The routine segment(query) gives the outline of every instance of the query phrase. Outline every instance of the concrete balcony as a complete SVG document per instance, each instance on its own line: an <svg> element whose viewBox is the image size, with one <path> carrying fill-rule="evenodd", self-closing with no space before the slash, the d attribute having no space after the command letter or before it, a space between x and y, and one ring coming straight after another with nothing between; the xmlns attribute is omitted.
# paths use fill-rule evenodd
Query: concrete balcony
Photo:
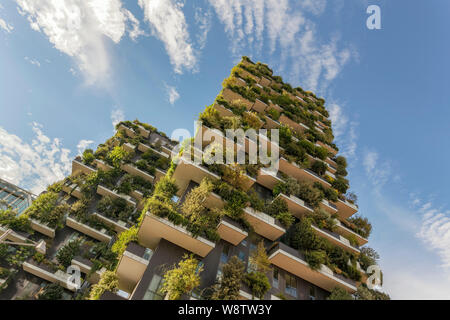
<svg viewBox="0 0 450 320"><path fill-rule="evenodd" d="M43 264L38 264L31 260L23 262L22 266L24 271L34 275L49 282L56 283L67 289L71 291L76 291L75 285L69 282L70 275L60 270L58 270L55 272L46 268Z"/></svg>
<svg viewBox="0 0 450 320"><path fill-rule="evenodd" d="M95 159L94 162L95 163L97 168L102 170L105 171L109 171L114 169L115 168L111 166L103 161L99 159Z"/></svg>
<svg viewBox="0 0 450 320"><path fill-rule="evenodd" d="M283 148L279 146L279 144L274 142L271 140L266 136L260 133L255 137L250 138L246 136L244 140L245 148L245 152L249 154L255 154L259 149L259 145L264 146L262 147L267 148L268 152L272 152L273 147L274 148L278 148L278 152L284 150ZM256 140L252 139L255 138Z"/></svg>
<svg viewBox="0 0 450 320"><path fill-rule="evenodd" d="M202 148L204 151L204 148L211 144L218 143L222 145L225 149L233 149L235 153L241 150L245 152L245 147L243 144L235 143L235 141L228 138L226 136L222 131L202 125L201 130L197 130L196 134L193 141L202 141Z"/></svg>
<svg viewBox="0 0 450 320"><path fill-rule="evenodd" d="M249 77L256 81L257 84L260 80L257 76L251 73L244 69L240 68L239 69L238 74L239 72L240 77L245 78Z"/></svg>
<svg viewBox="0 0 450 320"><path fill-rule="evenodd" d="M66 217L66 225L71 228L80 232L94 239L99 240L99 241L108 243L111 241L112 237L106 233L107 229L98 230L91 227L74 219L70 217Z"/></svg>
<svg viewBox="0 0 450 320"><path fill-rule="evenodd" d="M334 156L338 153L338 151L329 145L324 143L320 141L317 141L316 144L318 146L324 147L326 149Z"/></svg>
<svg viewBox="0 0 450 320"><path fill-rule="evenodd" d="M151 257L153 252L150 250L137 244L138 243L130 242L127 247L119 261L116 273L118 277L119 281L119 289L129 293L133 292L133 291L142 278L143 275L148 266Z"/></svg>
<svg viewBox="0 0 450 320"><path fill-rule="evenodd" d="M234 78L236 79L235 84L238 86L247 86L247 82L243 79L239 77Z"/></svg>
<svg viewBox="0 0 450 320"><path fill-rule="evenodd" d="M269 259L272 264L297 276L329 292L331 292L335 287L339 287L345 290L349 293L354 293L357 289L354 281L333 273L329 268L324 265L323 264L319 270L312 270L308 265L303 255L302 255L296 250L282 243L277 243L269 251Z"/></svg>
<svg viewBox="0 0 450 320"><path fill-rule="evenodd" d="M266 87L270 86L272 82L272 80L268 79L263 76L260 79L259 84Z"/></svg>
<svg viewBox="0 0 450 320"><path fill-rule="evenodd" d="M229 116L233 116L234 114L231 110L222 105L218 104L214 104L214 109L216 109L219 113L221 117Z"/></svg>
<svg viewBox="0 0 450 320"><path fill-rule="evenodd" d="M336 206L332 203L325 199L324 199L320 202L319 207L331 214L333 214L337 213L338 210Z"/></svg>
<svg viewBox="0 0 450 320"><path fill-rule="evenodd" d="M91 261L79 256L75 256L71 261L71 264L79 267L81 272L87 275L86 279L89 283L94 284L98 283L100 279L102 274L106 269L107 268L103 267L101 269L94 272L91 272L92 268L94 264Z"/></svg>
<svg viewBox="0 0 450 320"><path fill-rule="evenodd" d="M288 196L284 194L279 194L274 200L279 198L285 201L287 201L286 202L288 206L289 212L298 218L300 218L305 214L314 212L313 208L308 205L302 200L293 195L289 196Z"/></svg>
<svg viewBox="0 0 450 320"><path fill-rule="evenodd" d="M213 192L211 192L206 199L204 203L205 207L206 207L210 209L216 208L219 209L223 209L225 205L225 201L220 196Z"/></svg>
<svg viewBox="0 0 450 320"><path fill-rule="evenodd" d="M146 138L148 138L150 135L150 131L144 128L143 126L139 125L138 124L138 128L139 134Z"/></svg>
<svg viewBox="0 0 450 320"><path fill-rule="evenodd" d="M199 185L203 179L207 177L213 180L218 180L221 178L214 173L210 172L207 168L200 164L196 164L188 158L188 155L184 154L179 160L179 162L173 174L173 178L174 178L179 189L177 195L180 196L184 193L190 181L194 181Z"/></svg>
<svg viewBox="0 0 450 320"><path fill-rule="evenodd" d="M336 180L336 176L332 173L330 171L326 170L325 175L326 175L334 180Z"/></svg>
<svg viewBox="0 0 450 320"><path fill-rule="evenodd" d="M284 173L300 181L318 182L325 187L329 187L332 185L326 181L321 177L312 171L308 169L303 169L299 167L295 162L290 162L284 158L280 158L279 163L279 170Z"/></svg>
<svg viewBox="0 0 450 320"><path fill-rule="evenodd" d="M337 169L336 167L332 165L327 162L323 162L327 165L328 170L327 168L327 172L328 171L334 175L336 173Z"/></svg>
<svg viewBox="0 0 450 320"><path fill-rule="evenodd" d="M234 221L230 218L226 216L224 216L217 226L217 231L222 239L236 246L243 240L247 238L248 234L238 223Z"/></svg>
<svg viewBox="0 0 450 320"><path fill-rule="evenodd" d="M283 181L281 177L277 174L272 174L274 173L270 172L264 168L260 168L258 172L258 176L257 177L256 182L265 187L271 190L273 190L273 189L277 183L282 183Z"/></svg>
<svg viewBox="0 0 450 320"><path fill-rule="evenodd" d="M330 166L336 170L337 168L337 163L329 157L328 156L325 160L326 163L330 165Z"/></svg>
<svg viewBox="0 0 450 320"><path fill-rule="evenodd" d="M280 116L279 121L281 123L286 125L292 129L299 134L301 134L305 131L310 129L310 128L302 123L298 123L294 121L288 117L283 114L283 115Z"/></svg>
<svg viewBox="0 0 450 320"><path fill-rule="evenodd" d="M358 211L358 207L346 200L344 201L340 199L338 199L338 201L334 203L338 209L338 214L341 219L347 219Z"/></svg>
<svg viewBox="0 0 450 320"><path fill-rule="evenodd" d="M154 182L155 178L155 177L141 170L132 164L123 164L121 167L121 169L128 173L132 175L139 176L148 181L152 183Z"/></svg>
<svg viewBox="0 0 450 320"><path fill-rule="evenodd" d="M223 89L222 94L223 98L229 102L238 101L244 105L246 106L247 110L249 110L252 108L253 104L254 103L246 99L239 94L235 92L228 88L224 88L226 89Z"/></svg>
<svg viewBox="0 0 450 320"><path fill-rule="evenodd" d="M126 152L130 153L134 153L136 147L133 145L129 143L126 143L122 145L122 147Z"/></svg>
<svg viewBox="0 0 450 320"><path fill-rule="evenodd" d="M77 184L73 183L74 184L65 184L62 186L62 190L66 193L70 195L76 197L74 198L81 199L82 197L82 193L80 188Z"/></svg>
<svg viewBox="0 0 450 320"><path fill-rule="evenodd" d="M117 233L120 233L129 229L126 222L120 220L116 221L102 215L98 213L94 212L92 215L105 224L109 226L114 229Z"/></svg>
<svg viewBox="0 0 450 320"><path fill-rule="evenodd" d="M54 238L56 234L56 228L52 228L48 226L48 224L41 223L41 222L34 219L30 219L30 225L33 230L45 235L51 238Z"/></svg>
<svg viewBox="0 0 450 320"><path fill-rule="evenodd" d="M82 173L87 175L91 173L96 172L96 169L82 163L81 159L82 158L78 157L72 161L72 175L74 176Z"/></svg>
<svg viewBox="0 0 450 320"><path fill-rule="evenodd" d="M139 143L138 148L138 150L144 153L149 150L150 150L160 156L165 158L169 158L169 155L167 153L161 152L145 144L141 143Z"/></svg>
<svg viewBox="0 0 450 320"><path fill-rule="evenodd" d="M264 113L265 111L269 106L265 103L262 101L258 99L256 99L254 105L253 103L252 110L253 110L259 113Z"/></svg>
<svg viewBox="0 0 450 320"><path fill-rule="evenodd" d="M138 234L139 243L153 250L157 247L162 238L166 239L174 244L198 255L204 257L215 247L215 243L200 236L199 237L195 237L181 225L176 225L166 219L158 217L152 214L147 212L139 229Z"/></svg>
<svg viewBox="0 0 450 320"><path fill-rule="evenodd" d="M126 135L132 138L134 138L136 136L136 132L131 128L128 127L123 124L121 124L118 129L121 130L125 131Z"/></svg>
<svg viewBox="0 0 450 320"><path fill-rule="evenodd" d="M266 122L264 126L264 128L269 129L277 129L281 126L280 122L271 118L267 116L264 116Z"/></svg>
<svg viewBox="0 0 450 320"><path fill-rule="evenodd" d="M109 196L113 198L121 198L127 201L127 203L133 206L136 206L136 202L129 196L124 194L120 194L103 186L99 185L98 185L97 189L97 193L103 196Z"/></svg>
<svg viewBox="0 0 450 320"><path fill-rule="evenodd" d="M270 240L274 241L282 236L286 231L284 227L277 220L271 216L265 213L256 210L250 207L244 208L244 216L253 228L256 233Z"/></svg>
<svg viewBox="0 0 450 320"><path fill-rule="evenodd" d="M321 229L313 225L312 224L312 228L317 235L321 237L326 239L335 245L340 247L349 252L359 255L360 253L360 249L351 245L349 240L344 237L340 235L324 229Z"/></svg>
<svg viewBox="0 0 450 320"><path fill-rule="evenodd" d="M336 232L346 237L354 237L358 243L359 246L362 246L368 243L368 239L367 239L350 229L345 226L342 222L337 219L335 219L336 227Z"/></svg>
<svg viewBox="0 0 450 320"><path fill-rule="evenodd" d="M305 100L297 95L295 95L295 98L301 102L304 103L306 103Z"/></svg>

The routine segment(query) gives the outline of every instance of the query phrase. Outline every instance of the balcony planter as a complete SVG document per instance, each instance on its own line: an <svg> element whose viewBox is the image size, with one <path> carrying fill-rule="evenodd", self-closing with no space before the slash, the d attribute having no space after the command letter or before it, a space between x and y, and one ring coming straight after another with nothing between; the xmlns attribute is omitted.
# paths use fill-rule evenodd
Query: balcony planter
<svg viewBox="0 0 450 320"><path fill-rule="evenodd" d="M71 260L71 264L79 267L81 272L86 274L87 275L90 273L92 268L93 264L92 262L88 260L78 256L76 256ZM102 273L106 271L106 268L102 267L101 269L94 272L87 278L87 281L92 284L96 284L100 280Z"/></svg>
<svg viewBox="0 0 450 320"><path fill-rule="evenodd" d="M100 185L98 185L97 189L97 193L103 196L109 196L113 198L121 198L127 201L130 205L135 206L136 206L136 202L133 200L132 200L130 196L122 194L120 194L114 191Z"/></svg>
<svg viewBox="0 0 450 320"><path fill-rule="evenodd" d="M23 270L40 278L48 281L54 283L56 283L69 290L74 291L76 290L75 286L69 284L68 279L71 276L60 270L53 273L47 270L41 266L30 262L25 261L22 265Z"/></svg>
<svg viewBox="0 0 450 320"><path fill-rule="evenodd" d="M62 190L68 194L75 197L76 198L81 199L82 197L82 193L80 188L74 183L75 184L68 185L66 184L62 186Z"/></svg>
<svg viewBox="0 0 450 320"><path fill-rule="evenodd" d="M98 168L104 171L109 171L114 169L115 168L111 166L103 161L99 159L95 159L94 162Z"/></svg>
<svg viewBox="0 0 450 320"><path fill-rule="evenodd" d="M126 222L119 220L120 221L115 221L100 214L95 212L94 214L93 212L93 216L97 218L104 223L112 228L118 233L129 230L129 229Z"/></svg>
<svg viewBox="0 0 450 320"><path fill-rule="evenodd" d="M133 292L136 286L139 282L148 266L150 257L146 256L145 253L147 252L145 248L133 242L131 242L127 247L119 261L116 273L118 277L119 281L119 289L128 292Z"/></svg>
<svg viewBox="0 0 450 320"><path fill-rule="evenodd" d="M259 84L266 87L270 86L272 82L273 81L266 78L263 75L260 79Z"/></svg>
<svg viewBox="0 0 450 320"><path fill-rule="evenodd" d="M221 117L229 116L233 116L234 114L231 110L227 108L222 105L218 104L214 104L214 109L218 111Z"/></svg>
<svg viewBox="0 0 450 320"><path fill-rule="evenodd" d="M269 215L265 213L255 210L250 207L244 208L244 216L253 228L255 232L268 239L273 241L279 238L284 234L285 234L286 230L276 219Z"/></svg>
<svg viewBox="0 0 450 320"><path fill-rule="evenodd" d="M138 126L138 130L140 134L141 135L146 138L148 138L150 135L150 131L144 128L143 126L139 125Z"/></svg>
<svg viewBox="0 0 450 320"><path fill-rule="evenodd" d="M97 170L93 168L83 163L82 164L81 158L78 157L72 161L72 175L77 175L81 173L88 174L92 173L96 171Z"/></svg>
<svg viewBox="0 0 450 320"><path fill-rule="evenodd" d="M229 242L235 246L237 245L248 236L248 233L242 229L240 225L228 217L224 216L217 226L217 231L222 239Z"/></svg>
<svg viewBox="0 0 450 320"><path fill-rule="evenodd" d="M129 143L126 143L122 145L122 147L126 152L130 153L134 153L135 147L135 146Z"/></svg>
<svg viewBox="0 0 450 320"><path fill-rule="evenodd" d="M71 217L67 217L66 220L66 224L67 226L91 237L97 240L104 242L110 242L112 238L112 237L106 234L106 230L102 231L101 230L97 230L89 226L77 221Z"/></svg>
<svg viewBox="0 0 450 320"><path fill-rule="evenodd" d="M256 99L254 105L253 103L252 109L260 113L266 112L265 111L267 107L268 109L268 105L262 101L258 99Z"/></svg>
<svg viewBox="0 0 450 320"><path fill-rule="evenodd" d="M302 254L301 254L296 250L282 243L276 243L269 251L269 259L272 264L297 276L329 292L330 292L336 287L340 287L350 293L355 293L357 289L356 286L356 282L333 273L329 268L324 265L318 270L311 269Z"/></svg>
<svg viewBox="0 0 450 320"><path fill-rule="evenodd" d="M51 238L54 238L56 233L56 228L51 228L46 224L44 224L36 220L32 219L30 219L31 228L36 231L47 236Z"/></svg>
<svg viewBox="0 0 450 320"><path fill-rule="evenodd" d="M349 240L340 235L327 230L321 229L313 225L311 225L312 228L315 233L319 236L326 239L335 245L340 247L347 251L358 255L360 254L360 250L357 248L351 245Z"/></svg>
<svg viewBox="0 0 450 320"><path fill-rule="evenodd" d="M240 100L240 102L246 106L247 110L249 110L252 108L253 104L254 103L246 99L239 94L235 92L228 88L224 88L226 89L223 89L222 94L223 98L230 102L232 102L236 100Z"/></svg>
<svg viewBox="0 0 450 320"><path fill-rule="evenodd" d="M132 137L130 138L134 138L136 135L135 131L132 129L128 127L123 124L122 123L119 127L119 130L124 130L127 136Z"/></svg>
<svg viewBox="0 0 450 320"><path fill-rule="evenodd" d="M314 212L314 210L302 200L293 195L287 196L287 195L280 193L274 200L274 201L279 198L283 200L287 203L289 211L290 212L295 216L300 219L304 214Z"/></svg>
<svg viewBox="0 0 450 320"><path fill-rule="evenodd" d="M121 167L121 169L130 174L142 177L144 179L152 183L154 182L155 177L141 170L135 166L131 164L123 164Z"/></svg>
<svg viewBox="0 0 450 320"><path fill-rule="evenodd" d="M139 143L138 148L138 150L144 153L149 150L150 150L155 153L162 157L168 158L169 156L168 154L161 152L145 144L141 143Z"/></svg>
<svg viewBox="0 0 450 320"><path fill-rule="evenodd" d="M147 212L138 233L139 243L153 250L156 249L161 239L163 238L177 245L202 257L205 257L215 247L215 243L200 236L194 237L191 232L187 231L185 227L181 225L176 225L164 218L159 217Z"/></svg>
<svg viewBox="0 0 450 320"><path fill-rule="evenodd" d="M288 117L286 115L282 114L279 119L279 122L286 125L291 128L298 133L301 134L305 131L310 129L310 128L302 123L298 122L298 123L294 121Z"/></svg>

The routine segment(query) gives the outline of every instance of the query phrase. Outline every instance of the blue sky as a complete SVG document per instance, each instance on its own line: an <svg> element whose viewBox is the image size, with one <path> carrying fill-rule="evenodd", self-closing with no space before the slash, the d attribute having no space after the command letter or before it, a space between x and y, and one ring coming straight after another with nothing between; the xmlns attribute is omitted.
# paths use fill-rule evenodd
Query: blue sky
<svg viewBox="0 0 450 320"><path fill-rule="evenodd" d="M369 244L380 253L385 282L384 288L395 299L450 298L450 214L446 181L450 180L449 159L449 64L450 44L448 39L450 3L442 1L322 0L245 0L221 1L93 0L89 1L9 0L0 3L0 176L36 192L70 172L71 159L87 146L94 147L113 134L113 122L136 118L154 125L169 134L176 128L193 129L193 121L206 105L211 104L233 65L244 55L269 64L276 73L295 86L299 85L324 97L332 118L336 140L342 154L348 157L351 188L359 197L360 212L371 220L374 230ZM366 29L367 7L373 4L381 6L382 30Z"/></svg>

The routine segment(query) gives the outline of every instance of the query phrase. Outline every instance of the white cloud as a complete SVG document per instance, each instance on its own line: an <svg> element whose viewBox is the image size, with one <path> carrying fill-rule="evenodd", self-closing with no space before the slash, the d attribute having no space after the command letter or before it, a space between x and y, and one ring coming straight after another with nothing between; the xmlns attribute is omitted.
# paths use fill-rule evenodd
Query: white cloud
<svg viewBox="0 0 450 320"><path fill-rule="evenodd" d="M115 131L115 126L120 122L125 120L125 115L123 110L119 109L114 109L111 113L111 118L112 124L114 128L113 130Z"/></svg>
<svg viewBox="0 0 450 320"><path fill-rule="evenodd" d="M8 23L4 20L0 18L0 29L2 29L7 33L11 33L13 31L14 27L10 24Z"/></svg>
<svg viewBox="0 0 450 320"><path fill-rule="evenodd" d="M93 140L80 140L77 146L78 155L81 155L86 148L94 142Z"/></svg>
<svg viewBox="0 0 450 320"><path fill-rule="evenodd" d="M69 158L70 150L62 147L60 140L56 138L51 139L42 133L42 126L34 121L32 125L34 136L31 143L24 141L17 136L8 132L4 129L0 127L0 176L11 182L25 187L35 193L39 193L44 190L46 186L64 178L66 175L70 174L71 166L71 162Z"/></svg>
<svg viewBox="0 0 450 320"><path fill-rule="evenodd" d="M138 22L130 12L123 8L120 0L93 0L89 1L79 0L69 0L65 1L53 0L17 0L19 13L26 15L31 27L35 30L45 34L56 49L74 58L79 68L83 73L88 84L103 83L110 73L110 56L108 51L106 38L109 38L114 43L118 43L127 31L133 39L140 34ZM131 31L129 25L131 23Z"/></svg>
<svg viewBox="0 0 450 320"><path fill-rule="evenodd" d="M176 101L177 100L178 100L180 96L175 87L165 84L166 92L168 97L169 103L173 105Z"/></svg>
<svg viewBox="0 0 450 320"><path fill-rule="evenodd" d="M183 69L195 71L197 60L193 47L191 43L188 28L184 14L182 10L183 4L172 0L138 0L138 4L144 11L145 20L150 24L153 34L163 42L168 55L176 73L182 73Z"/></svg>
<svg viewBox="0 0 450 320"><path fill-rule="evenodd" d="M30 58L26 56L25 58L24 56L24 59L33 65L36 65L38 67L42 66L41 65L39 61L35 59Z"/></svg>
<svg viewBox="0 0 450 320"><path fill-rule="evenodd" d="M367 176L375 188L378 189L387 183L391 177L391 173L392 173L390 161L385 160L381 161L379 158L379 154L375 151L366 151L364 156L363 163Z"/></svg>
<svg viewBox="0 0 450 320"><path fill-rule="evenodd" d="M335 79L354 54L349 48L340 49L338 45L339 39L336 35L327 42L322 41L315 30L317 25L304 14L310 12L316 15L323 14L327 2L323 0L317 1L307 0L299 3L295 8L286 0L209 0L230 39L231 51L237 57L243 54L249 55L253 48L258 54L264 46L264 31L268 39L268 52L274 55L278 49L280 59L279 66L280 70L288 69L288 80L293 83L301 83L306 89L315 91L319 89L324 92L330 82Z"/></svg>
<svg viewBox="0 0 450 320"><path fill-rule="evenodd" d="M332 122L332 126L334 135L336 141L339 146L340 154L346 157L351 160L355 161L356 159L357 142L358 136L357 132L358 122L349 119L349 118L344 112L343 107L339 104L335 102L331 102L327 107L330 117L329 117Z"/></svg>
<svg viewBox="0 0 450 320"><path fill-rule="evenodd" d="M199 30L198 34L197 35L197 41L199 49L201 50L205 47L208 33L211 27L212 19L212 15L210 10L205 10L199 7L198 6L195 10L194 18Z"/></svg>
<svg viewBox="0 0 450 320"><path fill-rule="evenodd" d="M422 224L419 231L416 233L417 237L421 239L427 247L436 252L439 256L442 262L441 267L445 268L450 276L450 211L437 208L430 202L422 204L418 198L414 202L416 206L420 206L418 209L422 216Z"/></svg>

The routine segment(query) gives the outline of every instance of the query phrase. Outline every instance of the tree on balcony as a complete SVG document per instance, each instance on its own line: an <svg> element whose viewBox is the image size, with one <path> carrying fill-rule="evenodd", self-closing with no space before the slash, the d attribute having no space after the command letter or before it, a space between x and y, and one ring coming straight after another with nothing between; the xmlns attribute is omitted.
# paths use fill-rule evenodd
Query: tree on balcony
<svg viewBox="0 0 450 320"><path fill-rule="evenodd" d="M182 260L170 270L167 271L164 275L164 279L162 287L161 292L167 294L167 300L177 300L184 294L189 294L196 288L200 285L200 274L203 270L203 267L200 266L198 260L194 258L192 254L189 256L185 254Z"/></svg>
<svg viewBox="0 0 450 320"><path fill-rule="evenodd" d="M218 284L214 287L214 291L211 297L212 300L237 300L239 297L239 293L242 281L245 273L244 272L245 267L243 262L236 256L232 256L228 262L222 266L222 275L220 279Z"/></svg>
<svg viewBox="0 0 450 320"><path fill-rule="evenodd" d="M100 281L92 287L89 298L89 300L96 300L100 299L100 298L105 291L117 292L119 283L118 278L114 271L105 271L101 276Z"/></svg>

